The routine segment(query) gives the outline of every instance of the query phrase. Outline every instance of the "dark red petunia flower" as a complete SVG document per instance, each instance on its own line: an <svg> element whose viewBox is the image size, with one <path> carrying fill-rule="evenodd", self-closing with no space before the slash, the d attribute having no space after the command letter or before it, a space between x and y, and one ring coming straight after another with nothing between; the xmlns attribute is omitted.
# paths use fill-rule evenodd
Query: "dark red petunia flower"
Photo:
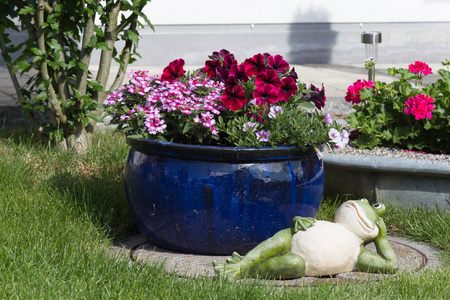
<svg viewBox="0 0 450 300"><path fill-rule="evenodd" d="M234 86L238 85L238 81L235 76L229 76L227 80L225 80L225 89L229 89L231 90Z"/></svg>
<svg viewBox="0 0 450 300"><path fill-rule="evenodd" d="M243 64L236 65L231 65L229 75L234 77L238 80L243 82L247 82L249 79L245 71L245 65Z"/></svg>
<svg viewBox="0 0 450 300"><path fill-rule="evenodd" d="M266 69L264 56L261 54L257 54L250 58L245 60L244 62L246 75L249 77L259 74L260 72L264 72Z"/></svg>
<svg viewBox="0 0 450 300"><path fill-rule="evenodd" d="M217 76L217 72L220 67L221 67L221 64L219 60L208 60L206 61L205 62L205 67L203 70L203 72L207 74L207 76L211 78L215 78Z"/></svg>
<svg viewBox="0 0 450 300"><path fill-rule="evenodd" d="M282 83L276 71L268 69L264 72L259 73L255 78L255 86L257 87L261 86L265 84L269 84L273 86L277 89L281 88Z"/></svg>
<svg viewBox="0 0 450 300"><path fill-rule="evenodd" d="M229 108L233 111L234 111L238 110L242 108L244 104L246 104L247 100L243 87L239 85L235 85L237 86L232 87L232 89L226 89L223 91L223 95L221 98L221 100L225 106Z"/></svg>
<svg viewBox="0 0 450 300"><path fill-rule="evenodd" d="M282 78L283 77L291 77L295 80L297 81L298 80L298 76L296 72L294 66L289 73L283 74Z"/></svg>
<svg viewBox="0 0 450 300"><path fill-rule="evenodd" d="M229 51L225 49L221 49L220 51L214 51L209 57L210 59L215 60L219 58L220 57L224 57L228 54L230 54L230 52Z"/></svg>
<svg viewBox="0 0 450 300"><path fill-rule="evenodd" d="M230 54L225 55L223 58L223 67L227 68L229 70L232 65L236 65L237 64L237 60L235 59L233 54L230 53Z"/></svg>
<svg viewBox="0 0 450 300"><path fill-rule="evenodd" d="M303 93L305 102L306 101L312 102L315 104L316 108L320 110L324 107L326 99L325 93L325 89L322 83L322 89L320 90L312 84L311 83L310 88L311 92L309 94Z"/></svg>
<svg viewBox="0 0 450 300"><path fill-rule="evenodd" d="M281 80L282 84L281 88L279 90L278 97L283 100L287 102L298 90L298 87L294 78L290 77L286 77Z"/></svg>
<svg viewBox="0 0 450 300"><path fill-rule="evenodd" d="M164 67L163 73L161 76L161 80L166 81L171 81L176 80L180 78L184 75L185 71L183 68L185 63L183 59L178 59L169 63L169 64L165 69Z"/></svg>
<svg viewBox="0 0 450 300"><path fill-rule="evenodd" d="M278 89L277 89L273 86L269 84L264 84L264 85L257 87L255 91L253 92L253 96L256 100L256 104L260 106L266 103L272 104L278 102Z"/></svg>
<svg viewBox="0 0 450 300"><path fill-rule="evenodd" d="M276 55L274 56L269 56L267 60L269 67L283 74L290 68L289 64L285 61L281 55Z"/></svg>

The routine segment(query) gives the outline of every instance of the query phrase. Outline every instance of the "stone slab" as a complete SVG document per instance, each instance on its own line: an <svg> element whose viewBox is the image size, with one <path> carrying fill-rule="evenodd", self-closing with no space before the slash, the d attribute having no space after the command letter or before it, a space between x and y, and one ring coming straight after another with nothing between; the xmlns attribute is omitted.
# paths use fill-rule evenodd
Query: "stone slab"
<svg viewBox="0 0 450 300"><path fill-rule="evenodd" d="M147 242L146 238L142 235L134 235L118 243L109 250L114 255L125 257L131 261L145 262L157 266L162 264L165 270L169 273L174 273L183 278L190 277L207 277L212 279L216 278L214 271L212 262L215 260L225 262L228 256L201 255L180 253L156 247ZM410 273L419 272L425 269L433 269L445 267L438 257L439 250L431 246L402 238L391 236L387 236L399 260L400 268L400 273ZM275 285L298 286L308 286L321 284L325 282L356 282L362 280L376 280L382 277L390 276L393 277L397 275L376 274L355 271L328 277L304 277L293 280L257 280L262 282ZM373 243L366 246L366 249L373 252L377 252Z"/></svg>

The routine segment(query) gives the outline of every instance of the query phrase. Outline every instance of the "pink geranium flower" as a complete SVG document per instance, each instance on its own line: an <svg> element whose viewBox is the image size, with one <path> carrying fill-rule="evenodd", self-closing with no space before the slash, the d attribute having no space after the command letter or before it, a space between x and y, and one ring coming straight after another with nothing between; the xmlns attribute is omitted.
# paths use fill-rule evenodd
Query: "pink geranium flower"
<svg viewBox="0 0 450 300"><path fill-rule="evenodd" d="M407 107L404 111L405 111L405 114L411 114L416 117L414 118L417 120L428 118L431 119L432 117L431 111L432 112L434 108L433 104L435 100L431 97L427 95L422 94L414 97L410 97L404 105Z"/></svg>
<svg viewBox="0 0 450 300"><path fill-rule="evenodd" d="M357 81L352 84L354 85L349 86L346 94L345 99L348 102L352 102L352 104L358 104L361 102L360 95L360 91L364 89L365 88L374 88L374 82L370 81L362 80L357 80Z"/></svg>
<svg viewBox="0 0 450 300"><path fill-rule="evenodd" d="M247 100L243 87L239 85L237 85L229 89L225 89L223 92L223 96L221 97L221 101L225 104L224 105L234 111L238 110L242 108L244 104L246 104Z"/></svg>
<svg viewBox="0 0 450 300"><path fill-rule="evenodd" d="M415 63L409 65L409 71L414 73L417 74L423 73L421 74L426 75L432 74L432 70L429 66L429 65L423 62L417 61L415 61Z"/></svg>
<svg viewBox="0 0 450 300"><path fill-rule="evenodd" d="M163 74L161 76L161 80L166 81L172 81L176 80L180 78L184 75L185 72L183 68L185 64L184 60L182 59L178 59L173 61L163 70Z"/></svg>

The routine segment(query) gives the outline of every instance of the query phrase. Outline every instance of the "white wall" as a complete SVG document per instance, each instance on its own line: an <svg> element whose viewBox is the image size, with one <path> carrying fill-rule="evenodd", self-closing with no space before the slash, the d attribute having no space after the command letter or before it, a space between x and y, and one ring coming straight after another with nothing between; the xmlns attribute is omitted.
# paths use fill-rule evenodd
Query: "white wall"
<svg viewBox="0 0 450 300"><path fill-rule="evenodd" d="M145 7L145 11L154 25L207 24L253 24L318 23L351 23L392 22L450 22L450 0L310 0L153 0Z"/></svg>

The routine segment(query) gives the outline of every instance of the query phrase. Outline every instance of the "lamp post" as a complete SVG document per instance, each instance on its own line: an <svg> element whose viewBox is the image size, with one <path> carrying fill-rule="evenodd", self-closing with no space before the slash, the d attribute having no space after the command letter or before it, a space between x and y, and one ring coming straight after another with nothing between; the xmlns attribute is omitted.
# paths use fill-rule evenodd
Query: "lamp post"
<svg viewBox="0 0 450 300"><path fill-rule="evenodd" d="M366 62L366 67L368 66L369 71L368 72L368 77L369 81L375 81L375 64L378 59L378 44L382 42L382 33L378 31L366 31L361 33L361 42L365 44Z"/></svg>

